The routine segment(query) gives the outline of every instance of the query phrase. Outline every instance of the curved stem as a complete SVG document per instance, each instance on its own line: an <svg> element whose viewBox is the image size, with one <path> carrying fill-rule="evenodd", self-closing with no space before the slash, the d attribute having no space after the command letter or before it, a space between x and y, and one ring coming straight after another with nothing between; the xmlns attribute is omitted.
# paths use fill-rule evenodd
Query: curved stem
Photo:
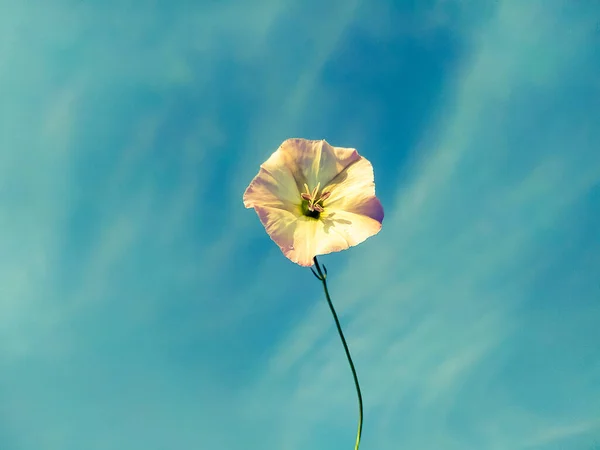
<svg viewBox="0 0 600 450"><path fill-rule="evenodd" d="M363 418L363 404L361 391L355 367L350 354L349 348L342 331L340 323L330 297L326 281L327 273L325 266L323 266L323 271L315 255L314 260L317 273L313 272L318 279L322 282L326 298L331 311L348 360L352 373L357 393L359 406L359 416L357 436L355 446L355 450L359 448L362 430Z"/></svg>

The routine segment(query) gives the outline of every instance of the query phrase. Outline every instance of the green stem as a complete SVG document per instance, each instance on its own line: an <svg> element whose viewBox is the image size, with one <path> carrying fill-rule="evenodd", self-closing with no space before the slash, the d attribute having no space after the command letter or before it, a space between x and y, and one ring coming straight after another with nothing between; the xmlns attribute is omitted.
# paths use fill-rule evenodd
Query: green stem
<svg viewBox="0 0 600 450"><path fill-rule="evenodd" d="M340 323L330 297L326 281L327 271L324 265L322 270L320 265L315 255L314 259L314 263L316 267L317 273L313 272L318 279L322 282L326 298L332 314L341 340L351 369L357 393L359 406L359 416L357 436L355 446L355 450L359 449L362 430L363 418L363 402L358 378L354 364L352 360L348 346L342 331Z"/></svg>

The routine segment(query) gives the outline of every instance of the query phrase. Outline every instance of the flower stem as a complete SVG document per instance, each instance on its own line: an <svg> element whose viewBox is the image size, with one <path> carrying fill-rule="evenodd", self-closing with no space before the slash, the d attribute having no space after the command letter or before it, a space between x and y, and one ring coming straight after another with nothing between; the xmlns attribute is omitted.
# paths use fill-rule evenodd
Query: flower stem
<svg viewBox="0 0 600 450"><path fill-rule="evenodd" d="M312 269L314 275L322 282L326 298L332 314L341 340L351 369L357 393L359 406L359 416L357 436L355 446L355 450L359 449L362 431L363 417L363 404L361 391L355 367L350 354L349 348L342 331L340 323L330 297L326 281L327 273L325 266L324 265L322 270L318 261L316 256L313 258L317 273Z"/></svg>

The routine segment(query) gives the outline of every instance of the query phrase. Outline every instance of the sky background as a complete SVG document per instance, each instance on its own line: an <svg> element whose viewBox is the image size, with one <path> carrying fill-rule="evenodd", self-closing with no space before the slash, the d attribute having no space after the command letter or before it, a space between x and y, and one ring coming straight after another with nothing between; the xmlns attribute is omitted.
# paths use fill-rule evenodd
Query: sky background
<svg viewBox="0 0 600 450"><path fill-rule="evenodd" d="M325 139L333 145L355 148L374 165L377 193L387 212L381 233L355 248L320 258L328 266L330 290L357 366L366 406L362 450L600 450L600 2L593 0L397 0L118 1L0 0L0 450L164 450L178 449L341 450L354 448L358 406L351 375L320 285L308 269L290 263L268 237L253 210L243 209L242 194L259 167L287 137Z"/></svg>

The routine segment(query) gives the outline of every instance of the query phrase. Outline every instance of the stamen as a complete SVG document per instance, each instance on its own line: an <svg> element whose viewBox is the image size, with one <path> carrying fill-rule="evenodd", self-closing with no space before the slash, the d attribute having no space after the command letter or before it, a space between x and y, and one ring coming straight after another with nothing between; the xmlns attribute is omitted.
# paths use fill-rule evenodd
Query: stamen
<svg viewBox="0 0 600 450"><path fill-rule="evenodd" d="M307 212L312 213L317 215L310 215L310 217L318 218L318 214L324 212L323 204L319 204L330 196L330 192L322 192L319 198L318 196L320 187L320 183L319 181L311 192L306 182L304 185L305 192L300 193L302 199L307 202L305 207Z"/></svg>
<svg viewBox="0 0 600 450"><path fill-rule="evenodd" d="M320 182L318 182L314 189L312 193L312 198L315 199L316 199L316 196L318 192L320 186Z"/></svg>
<svg viewBox="0 0 600 450"><path fill-rule="evenodd" d="M310 197L311 193L311 192L307 184L305 183L304 182L304 186L306 194L308 194Z"/></svg>

